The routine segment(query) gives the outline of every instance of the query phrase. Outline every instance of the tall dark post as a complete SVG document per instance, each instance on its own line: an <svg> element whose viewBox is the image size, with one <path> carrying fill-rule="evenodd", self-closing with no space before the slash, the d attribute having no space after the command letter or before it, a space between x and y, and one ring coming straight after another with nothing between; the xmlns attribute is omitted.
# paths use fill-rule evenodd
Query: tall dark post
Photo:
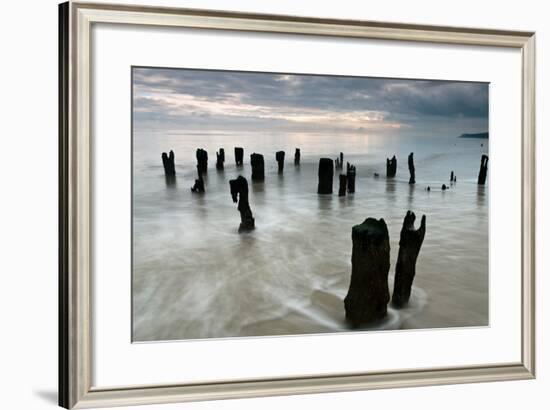
<svg viewBox="0 0 550 410"><path fill-rule="evenodd" d="M355 184L356 170L355 166L349 164L349 161L347 164L347 187L348 193L354 193L355 191Z"/></svg>
<svg viewBox="0 0 550 410"><path fill-rule="evenodd" d="M483 156L482 154L481 160L480 169L478 177L478 184L481 185L485 185L487 174L488 160L488 156L484 154Z"/></svg>
<svg viewBox="0 0 550 410"><path fill-rule="evenodd" d="M347 176L343 174L340 174L339 177L339 196L344 196L346 195L347 181Z"/></svg>
<svg viewBox="0 0 550 410"><path fill-rule="evenodd" d="M338 169L342 169L343 167L343 153L341 152L340 151L339 158L336 158L335 163L335 168Z"/></svg>
<svg viewBox="0 0 550 410"><path fill-rule="evenodd" d="M411 290L416 271L416 263L419 252L424 239L426 227L426 215L422 216L420 228L418 230L414 230L415 214L409 210L404 219L400 237L398 258L397 260L393 294L392 297L392 304L396 307L402 307L406 305L410 298Z"/></svg>
<svg viewBox="0 0 550 410"><path fill-rule="evenodd" d="M250 155L251 161L252 173L251 177L252 181L262 181L265 179L264 166L264 159L263 155L255 153L254 153Z"/></svg>
<svg viewBox="0 0 550 410"><path fill-rule="evenodd" d="M318 194L332 194L333 186L334 164L332 159L326 158L322 158L319 160L318 179Z"/></svg>
<svg viewBox="0 0 550 410"><path fill-rule="evenodd" d="M295 151L294 162L295 166L301 165L300 164L301 153L299 148L296 148Z"/></svg>
<svg viewBox="0 0 550 410"><path fill-rule="evenodd" d="M451 183L454 182L454 171L451 171L450 180Z"/></svg>
<svg viewBox="0 0 550 410"><path fill-rule="evenodd" d="M241 217L241 222L239 228L239 232L251 230L255 228L255 222L248 200L248 184L246 178L239 176L235 179L229 181L231 195L234 203L238 203L238 207Z"/></svg>
<svg viewBox="0 0 550 410"><path fill-rule="evenodd" d="M281 173L282 173L284 168L284 164L285 152L283 151L279 151L277 152L276 153L276 160L278 164L278 172Z"/></svg>
<svg viewBox="0 0 550 410"><path fill-rule="evenodd" d="M201 148L200 148L196 150L197 165L199 172L199 173L203 174L207 173L208 164L208 156L207 151Z"/></svg>
<svg viewBox="0 0 550 410"><path fill-rule="evenodd" d="M217 159L216 164L216 169L221 170L225 169L224 168L225 157L225 153L223 148L220 148L218 152L216 154Z"/></svg>
<svg viewBox="0 0 550 410"><path fill-rule="evenodd" d="M164 151L161 156L165 173L166 176L173 176L176 174L175 169L175 156L173 151L171 150L168 156Z"/></svg>
<svg viewBox="0 0 550 410"><path fill-rule="evenodd" d="M415 169L413 157L413 153L410 153L408 157L408 166L410 174L409 184L415 184Z"/></svg>
<svg viewBox="0 0 550 410"><path fill-rule="evenodd" d="M394 155L391 160L389 159L387 159L386 168L386 174L388 178L393 177L395 177L397 168L397 161L395 155Z"/></svg>
<svg viewBox="0 0 550 410"><path fill-rule="evenodd" d="M244 153L244 149L241 147L235 147L234 149L235 161L237 166L242 166L243 164Z"/></svg>
<svg viewBox="0 0 550 410"><path fill-rule="evenodd" d="M201 171L200 170L198 165L197 164L198 178L199 179L196 179L194 184L191 190L194 193L204 193L205 191L204 182Z"/></svg>
<svg viewBox="0 0 550 410"><path fill-rule="evenodd" d="M344 301L346 318L354 328L385 317L387 313L387 305L390 299L388 284L388 274L390 266L390 248L388 231L384 219L377 220L373 218L368 218L363 223L352 228L352 269L350 287Z"/></svg>

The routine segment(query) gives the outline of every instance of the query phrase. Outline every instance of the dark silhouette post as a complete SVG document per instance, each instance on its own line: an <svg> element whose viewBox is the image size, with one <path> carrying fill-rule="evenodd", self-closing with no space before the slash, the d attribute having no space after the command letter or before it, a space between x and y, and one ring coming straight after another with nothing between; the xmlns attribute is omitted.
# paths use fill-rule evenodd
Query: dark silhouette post
<svg viewBox="0 0 550 410"><path fill-rule="evenodd" d="M175 168L175 156L173 151L171 150L168 156L164 151L161 156L165 173L166 176L174 176L176 175Z"/></svg>
<svg viewBox="0 0 550 410"><path fill-rule="evenodd" d="M191 190L194 193L203 193L205 192L204 183L203 177L198 165L197 164L198 178L199 179L196 179L194 184Z"/></svg>
<svg viewBox="0 0 550 410"><path fill-rule="evenodd" d="M349 161L347 164L347 187L348 193L355 193L355 184L356 170L355 166L349 164Z"/></svg>
<svg viewBox="0 0 550 410"><path fill-rule="evenodd" d="M264 166L264 159L263 155L255 153L254 153L250 155L251 161L252 173L251 177L252 181L262 181L265 179Z"/></svg>
<svg viewBox="0 0 550 410"><path fill-rule="evenodd" d="M398 258L397 260L392 303L396 307L402 307L406 305L410 298L411 290L416 271L416 263L419 252L424 239L426 227L426 215L422 216L420 227L418 230L414 230L415 214L409 210L404 219L400 237Z"/></svg>
<svg viewBox="0 0 550 410"><path fill-rule="evenodd" d="M488 160L488 156L484 154L483 156L482 154L481 160L480 169L478 177L478 184L481 185L485 185L487 174Z"/></svg>
<svg viewBox="0 0 550 410"><path fill-rule="evenodd" d="M340 152L339 158L336 158L335 162L336 166L335 164L336 169L342 169L343 167L343 154L344 153Z"/></svg>
<svg viewBox="0 0 550 410"><path fill-rule="evenodd" d="M225 169L224 168L225 157L225 153L223 148L220 148L218 152L216 154L217 159L216 164L216 169L221 170Z"/></svg>
<svg viewBox="0 0 550 410"><path fill-rule="evenodd" d="M363 223L352 228L352 269L350 287L344 301L346 318L354 328L383 318L387 315L387 305L390 299L388 284L388 274L390 266L390 248L388 231L384 219L377 220L373 218L368 218Z"/></svg>
<svg viewBox="0 0 550 410"><path fill-rule="evenodd" d="M276 160L278 164L278 171L279 173L283 173L284 165L285 152L283 151L280 151L276 152Z"/></svg>
<svg viewBox="0 0 550 410"><path fill-rule="evenodd" d="M244 153L244 149L240 147L235 147L234 149L235 161L237 166L242 166L243 164Z"/></svg>
<svg viewBox="0 0 550 410"><path fill-rule="evenodd" d="M248 184L246 178L239 176L235 179L229 181L231 195L234 203L238 203L238 207L241 217L241 222L239 228L239 232L253 230L255 227L255 222L248 200Z"/></svg>
<svg viewBox="0 0 550 410"><path fill-rule="evenodd" d="M409 184L415 184L415 169L413 157L413 153L410 153L408 157L408 166L410 174Z"/></svg>
<svg viewBox="0 0 550 410"><path fill-rule="evenodd" d="M391 160L389 159L387 159L386 168L386 174L388 178L395 177L397 168L397 161L395 155L394 155Z"/></svg>
<svg viewBox="0 0 550 410"><path fill-rule="evenodd" d="M296 148L295 151L294 162L295 166L301 165L300 164L301 153L299 148Z"/></svg>
<svg viewBox="0 0 550 410"><path fill-rule="evenodd" d="M343 174L340 174L339 177L339 196L344 196L346 195L347 181L347 176Z"/></svg>
<svg viewBox="0 0 550 410"><path fill-rule="evenodd" d="M208 164L208 156L207 151L201 148L200 148L196 150L197 166L200 174L204 174L207 173Z"/></svg>
<svg viewBox="0 0 550 410"><path fill-rule="evenodd" d="M332 159L328 158L322 158L319 160L318 179L318 194L332 194L333 186L334 164Z"/></svg>
<svg viewBox="0 0 550 410"><path fill-rule="evenodd" d="M450 177L450 181L451 183L454 182L454 171L451 171Z"/></svg>

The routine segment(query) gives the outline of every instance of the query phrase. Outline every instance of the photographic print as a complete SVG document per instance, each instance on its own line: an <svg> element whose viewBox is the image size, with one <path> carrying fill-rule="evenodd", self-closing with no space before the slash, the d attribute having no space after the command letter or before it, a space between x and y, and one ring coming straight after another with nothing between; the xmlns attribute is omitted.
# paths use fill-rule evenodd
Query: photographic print
<svg viewBox="0 0 550 410"><path fill-rule="evenodd" d="M489 83L472 82L170 68L132 67L132 341L137 342L236 337L318 334L322 333L485 326L489 325L489 172Z"/></svg>

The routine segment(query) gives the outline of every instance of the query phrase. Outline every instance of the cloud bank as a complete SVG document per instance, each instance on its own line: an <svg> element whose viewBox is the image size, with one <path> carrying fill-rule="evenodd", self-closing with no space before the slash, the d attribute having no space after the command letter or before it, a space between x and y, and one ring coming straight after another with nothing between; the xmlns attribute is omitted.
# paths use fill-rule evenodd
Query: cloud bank
<svg viewBox="0 0 550 410"><path fill-rule="evenodd" d="M488 85L483 83L332 76L259 73L177 69L143 68L133 68L133 98L134 130L140 132L177 132L194 131L217 132L277 132L324 133L407 134L419 136L457 136L463 133L486 131L488 127Z"/></svg>

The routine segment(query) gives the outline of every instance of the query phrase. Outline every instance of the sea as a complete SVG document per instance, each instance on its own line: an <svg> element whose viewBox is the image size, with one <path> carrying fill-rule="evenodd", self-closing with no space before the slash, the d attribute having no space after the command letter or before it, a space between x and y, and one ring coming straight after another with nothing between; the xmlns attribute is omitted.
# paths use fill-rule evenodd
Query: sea
<svg viewBox="0 0 550 410"><path fill-rule="evenodd" d="M489 326L489 176L485 186L476 184L482 154L488 154L489 139L459 138L457 136L335 135L310 133L255 132L135 132L133 136L132 185L132 339L135 342ZM345 320L344 301L351 277L352 228L369 217L386 220L390 236L391 258L389 285L392 293L402 220L409 209L417 215L417 226L422 215L427 215L426 234L416 265L416 275L409 305L402 310L389 306L387 318L359 329L351 329ZM229 181L242 174L248 181L250 206L255 219L256 229L239 233L240 215L231 198ZM341 151L344 155L344 171L335 170L332 195L317 195L319 158L337 158ZM195 149L202 148L208 151L208 171L204 177L205 194L191 193L191 188L197 177ZM356 193L338 197L338 175L345 171L346 161L356 166ZM250 153L264 154L265 182L251 182ZM171 181L165 177L160 153L174 150L176 177ZM386 179L386 158L397 157L397 177ZM413 151L417 184L410 185L407 157ZM219 148L225 148L224 171L216 171L216 152ZM234 147L244 147L244 166L235 166ZM284 171L278 174L275 152L286 151ZM300 166L293 165L295 148L301 148ZM456 183L450 184L450 175L454 171ZM447 191L440 188L444 184L451 187Z"/></svg>

